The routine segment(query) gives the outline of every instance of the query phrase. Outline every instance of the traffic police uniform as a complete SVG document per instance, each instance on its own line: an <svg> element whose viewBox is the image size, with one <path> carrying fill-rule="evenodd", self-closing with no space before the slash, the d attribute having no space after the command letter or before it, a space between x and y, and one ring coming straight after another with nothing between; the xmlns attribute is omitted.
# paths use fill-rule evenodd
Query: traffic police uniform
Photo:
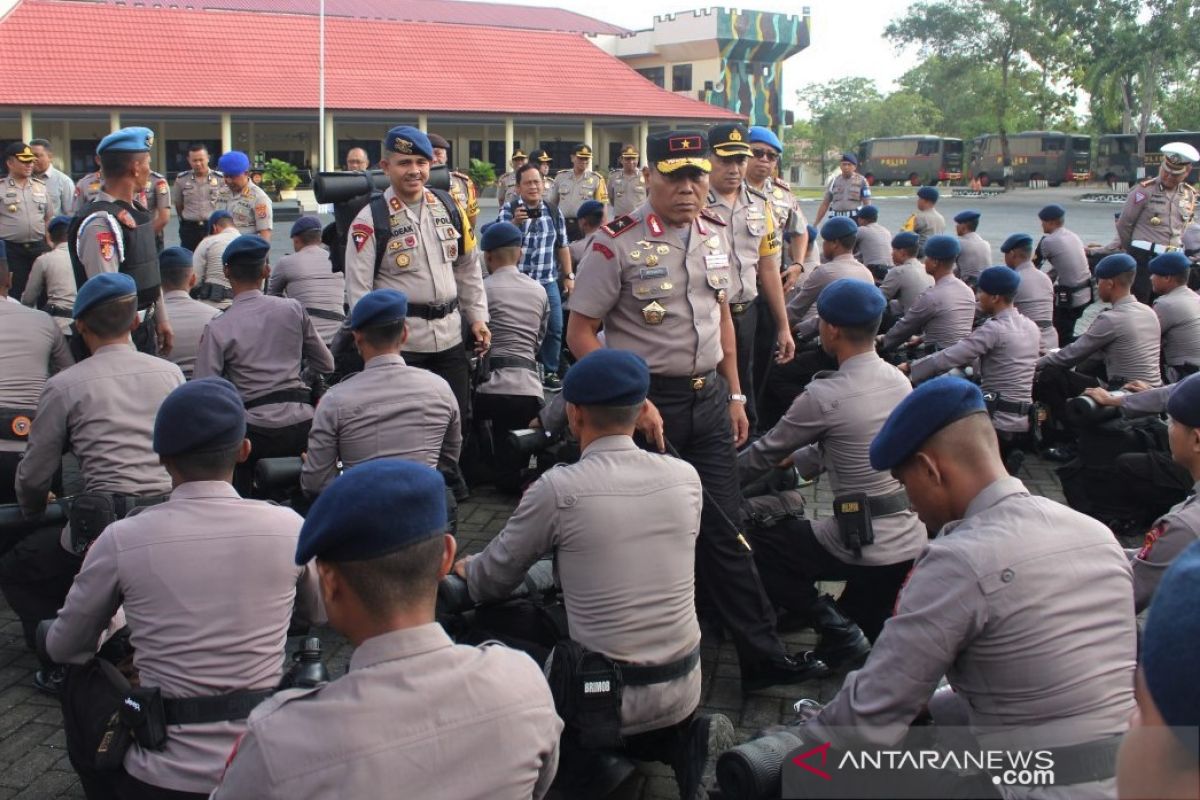
<svg viewBox="0 0 1200 800"><path fill-rule="evenodd" d="M332 386L322 398L314 415L308 438L307 455L301 471L301 487L310 496L321 492L338 476L339 462L344 470L378 458L401 458L453 473L457 466L462 439L457 402L446 381L431 372L406 365L400 354L381 354L367 361L363 370ZM396 290L382 289L368 293L356 305L348 327L355 331L405 320L408 300Z"/></svg>
<svg viewBox="0 0 1200 800"><path fill-rule="evenodd" d="M333 272L329 251L319 243L302 247L298 252L282 257L268 278L267 295L288 297L300 301L312 319L314 325L326 344L330 344L344 321L345 281L343 274ZM293 224L289 235L293 237L310 230L322 230L320 220L314 216L303 216Z"/></svg>
<svg viewBox="0 0 1200 800"><path fill-rule="evenodd" d="M1060 345L1070 344L1075 338L1075 327L1084 310L1093 300L1092 278L1085 248L1080 238L1063 225L1042 237L1037 246L1034 263L1040 268L1043 261L1050 263L1048 274L1053 278L1055 287L1054 322ZM1061 205L1051 204L1041 209L1038 215L1041 220L1046 221L1064 219L1066 211Z"/></svg>
<svg viewBox="0 0 1200 800"><path fill-rule="evenodd" d="M830 183L825 192L824 199L829 205L829 216L853 216L858 209L871 199L871 191L867 179L856 171L847 177L839 172ZM857 166L858 160L852 153L844 153L841 160Z"/></svg>
<svg viewBox="0 0 1200 800"><path fill-rule="evenodd" d="M37 307L44 293L45 299L44 310L53 317L65 335L69 335L72 318L72 310L77 291L76 282L70 259L68 244L64 241L42 255L35 261L23 294L20 299L26 306ZM63 216L53 218L48 226L51 230L69 227L71 218Z"/></svg>
<svg viewBox="0 0 1200 800"><path fill-rule="evenodd" d="M646 186L645 177L635 161L640 157L638 151L633 146L626 146L621 153L622 162L627 158L635 159L633 174L627 173L624 168L610 172L608 179L609 204L614 218L628 214L646 201Z"/></svg>
<svg viewBox="0 0 1200 800"><path fill-rule="evenodd" d="M1041 347L1043 354L1059 346L1057 334L1053 321L1055 298L1054 287L1048 275L1036 267L1032 261L1026 260L1014 269L1020 277L1020 284L1014 299L1014 305L1019 312L1034 321L1041 333ZM1032 237L1027 234L1013 234L1003 242L1000 249L1006 254L1013 249L1022 248L1031 252L1033 248Z"/></svg>
<svg viewBox="0 0 1200 800"><path fill-rule="evenodd" d="M509 163L519 160L523 163L513 165L513 168L501 175L496 184L496 197L498 205L502 206L512 201L518 197L516 170L528 160L528 156L518 147L513 152Z"/></svg>
<svg viewBox="0 0 1200 800"><path fill-rule="evenodd" d="M167 358L178 366L187 379L191 379L199 346L205 327L219 311L211 305L192 299L188 291L184 289L164 290L163 297L174 332L174 344ZM192 268L192 254L182 246L164 249L159 259L160 270Z"/></svg>
<svg viewBox="0 0 1200 800"><path fill-rule="evenodd" d="M868 267L877 281L881 280L891 265L891 243L892 235L890 231L878 223L878 209L872 205L867 205L858 210L858 232L854 252L855 258Z"/></svg>
<svg viewBox="0 0 1200 800"><path fill-rule="evenodd" d="M1170 382L1175 382L1200 370L1200 297L1184 283L1163 295L1158 295L1153 304L1153 309L1159 320L1162 339L1162 354L1166 379ZM1187 276L1191 266L1189 259L1178 250L1155 257L1148 266L1151 275L1176 276Z"/></svg>
<svg viewBox="0 0 1200 800"><path fill-rule="evenodd" d="M992 265L992 253L990 244L975 231L970 230L965 234L958 236L961 250L957 263L957 275L970 286L974 287L980 273ZM981 216L980 212L972 210L964 210L953 217L954 222L962 224L976 222Z"/></svg>
<svg viewBox="0 0 1200 800"><path fill-rule="evenodd" d="M171 200L178 216L180 244L184 247L194 252L208 232L209 220L210 216L217 208L222 207L222 196L224 188L223 173L210 168L205 176L197 176L193 169L179 173L171 190Z"/></svg>
<svg viewBox="0 0 1200 800"><path fill-rule="evenodd" d="M942 349L949 347L967 336L972 329L976 308L974 292L952 272L936 279L933 286L920 295L904 315L884 334L881 346L883 351L892 351L914 335L921 335L924 341ZM958 238L941 235L933 238L927 257L940 261L954 261L958 254Z"/></svg>
<svg viewBox="0 0 1200 800"><path fill-rule="evenodd" d="M573 169L565 169L558 172L545 199L558 207L566 219L568 238L572 241L581 237L576 217L579 206L591 198L606 203L608 197L604 178L590 169L586 169L578 176ZM574 148L573 157L582 157L591 160L592 154L590 147L584 143Z"/></svg>
<svg viewBox="0 0 1200 800"><path fill-rule="evenodd" d="M60 612L46 633L45 651L58 664L83 664L95 655L97 640L119 607L125 612L140 687L160 689L165 708L181 698L204 698L212 704L219 697L252 692L265 700L279 683L285 665L280 652L293 616L302 622L323 622L315 566L292 563L303 519L293 511L270 503L241 499L225 481L188 481L175 485L168 501L111 524L90 549ZM224 720L168 725L165 747L155 750L133 743L125 755L123 775L109 777L123 787L122 796L157 796L155 788L205 797L218 783L230 752L246 727L244 711L227 711ZM162 457L176 457L239 446L245 436L245 414L234 386L217 377L186 383L165 398L154 421L153 450Z"/></svg>
<svg viewBox="0 0 1200 800"><path fill-rule="evenodd" d="M48 188L43 178L31 175L22 184L11 174L0 180L0 238L5 242L9 269L12 276L10 295L15 299L21 298L34 261L49 248L45 240L47 222L53 214ZM6 159L15 159L24 164L33 162L35 157L29 146L17 141L5 149Z"/></svg>
<svg viewBox="0 0 1200 800"><path fill-rule="evenodd" d="M319 687L281 692L254 709L214 796L218 800L304 800L334 797L367 798L410 790L429 800L476 798L539 800L545 795L558 765L558 739L563 727L541 669L528 656L496 644L474 647L455 644L431 617L428 622L373 635L355 648L346 675ZM370 561L445 533L447 524L443 478L431 468L397 459L382 459L352 469L331 484L313 504L301 532L295 560L302 564L314 557L326 564Z"/></svg>
<svg viewBox="0 0 1200 800"><path fill-rule="evenodd" d="M925 269L924 264L915 258L909 258L904 263L890 267L879 288L889 302L889 310L894 318L902 317L925 291L934 285L934 279ZM915 249L918 242L918 236L911 232L900 232L892 238L891 245L893 249Z"/></svg>
<svg viewBox="0 0 1200 800"><path fill-rule="evenodd" d="M219 209L209 216L208 224L209 234L200 242L193 255L193 268L197 278L196 288L194 292L198 299L215 308L224 309L228 308L232 300L232 290L229 280L224 274L224 254L229 245L240 236L236 226L230 225L217 232L212 232L215 225L220 219L233 219L227 210Z"/></svg>
<svg viewBox="0 0 1200 800"><path fill-rule="evenodd" d="M911 215L901 229L917 233L919 238L918 258L923 255L925 243L930 237L943 234L945 227L945 219L935 208L919 209ZM917 190L917 197L933 203L937 202L940 196L938 190L933 187L924 186Z"/></svg>
<svg viewBox="0 0 1200 800"><path fill-rule="evenodd" d="M247 180L246 185L239 191L232 189L226 184L218 202L218 207L229 212L239 233L249 235L273 230L273 207L271 199L262 188L251 180ZM250 169L250 162L246 154L239 151L231 151L222 155L218 163L219 169L226 178L234 178L246 174Z"/></svg>
<svg viewBox="0 0 1200 800"><path fill-rule="evenodd" d="M1138 268L1134 286L1134 295L1145 304L1150 300L1148 263L1155 255L1181 248L1183 232L1194 219L1198 200L1196 189L1181 178L1174 190L1166 190L1157 174L1140 182L1132 189L1116 222L1118 239L1122 248L1137 260ZM1184 143L1172 143L1164 146L1161 170L1171 174L1184 175L1195 162L1200 161L1200 155L1195 148Z"/></svg>

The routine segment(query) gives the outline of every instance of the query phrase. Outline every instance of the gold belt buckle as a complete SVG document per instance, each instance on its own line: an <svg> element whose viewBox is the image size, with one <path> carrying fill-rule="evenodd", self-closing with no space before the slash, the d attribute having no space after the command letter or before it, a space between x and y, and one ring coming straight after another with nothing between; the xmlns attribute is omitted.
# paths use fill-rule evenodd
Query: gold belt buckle
<svg viewBox="0 0 1200 800"><path fill-rule="evenodd" d="M703 389L706 383L706 378L703 376L695 376L691 378L691 387L693 391L699 391Z"/></svg>

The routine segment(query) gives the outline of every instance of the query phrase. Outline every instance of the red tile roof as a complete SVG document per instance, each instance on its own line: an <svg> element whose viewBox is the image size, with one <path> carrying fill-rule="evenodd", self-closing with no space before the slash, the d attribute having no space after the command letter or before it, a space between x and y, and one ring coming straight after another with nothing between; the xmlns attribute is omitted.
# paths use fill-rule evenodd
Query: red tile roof
<svg viewBox="0 0 1200 800"><path fill-rule="evenodd" d="M24 0L0 22L0 52L19 53L49 35L59 53L77 53L76 59L13 58L0 85L0 106L81 106L106 108L273 109L316 109L318 92L318 20L310 16L89 4L67 0ZM480 113L494 115L660 118L719 120L737 118L730 111L660 89L579 34L393 21L332 18L326 20L326 107L331 110ZM519 53L536 53L543 67L531 66Z"/></svg>

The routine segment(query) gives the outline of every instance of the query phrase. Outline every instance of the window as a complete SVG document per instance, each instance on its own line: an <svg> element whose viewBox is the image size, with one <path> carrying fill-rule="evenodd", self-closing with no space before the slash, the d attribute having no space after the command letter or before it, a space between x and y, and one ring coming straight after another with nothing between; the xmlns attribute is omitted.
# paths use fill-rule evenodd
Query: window
<svg viewBox="0 0 1200 800"><path fill-rule="evenodd" d="M1065 137L1058 136L1054 137L1042 137L1042 150L1048 152L1063 151L1065 148Z"/></svg>
<svg viewBox="0 0 1200 800"><path fill-rule="evenodd" d="M1073 150L1078 153L1086 154L1090 152L1091 142L1090 137L1072 137L1071 141Z"/></svg>
<svg viewBox="0 0 1200 800"><path fill-rule="evenodd" d="M917 146L916 155L921 156L931 156L938 153L940 144L940 140L934 139L929 140L922 140L918 141Z"/></svg>
<svg viewBox="0 0 1200 800"><path fill-rule="evenodd" d="M635 70L640 74L647 79L661 88L665 88L665 67L653 67Z"/></svg>
<svg viewBox="0 0 1200 800"><path fill-rule="evenodd" d="M692 64L677 64L672 67L672 91L691 91L692 85Z"/></svg>

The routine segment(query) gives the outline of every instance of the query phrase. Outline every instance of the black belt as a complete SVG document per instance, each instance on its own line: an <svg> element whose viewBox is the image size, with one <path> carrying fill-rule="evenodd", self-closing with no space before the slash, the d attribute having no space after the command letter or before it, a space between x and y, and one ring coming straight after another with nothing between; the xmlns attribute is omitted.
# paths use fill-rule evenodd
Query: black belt
<svg viewBox="0 0 1200 800"><path fill-rule="evenodd" d="M347 317L343 314L338 312L322 309L305 307L305 311L311 316L339 322L344 322Z"/></svg>
<svg viewBox="0 0 1200 800"><path fill-rule="evenodd" d="M538 365L535 360L516 356L491 356L488 361L489 365L491 369L509 368L518 368L528 370L534 372L538 372Z"/></svg>
<svg viewBox="0 0 1200 800"><path fill-rule="evenodd" d="M1048 320L1036 320L1035 323L1039 329L1048 329L1053 327L1053 322Z"/></svg>
<svg viewBox="0 0 1200 800"><path fill-rule="evenodd" d="M70 319L74 318L72 309L66 309L61 307L48 305L42 310L46 313L54 317Z"/></svg>
<svg viewBox="0 0 1200 800"><path fill-rule="evenodd" d="M685 676L691 673L700 659L700 648L696 647L693 651L678 660L659 665L648 666L619 663L620 672L623 682L627 686L643 686L668 682Z"/></svg>
<svg viewBox="0 0 1200 800"><path fill-rule="evenodd" d="M746 312L753 305L753 301L730 303L729 305L731 314L734 316L740 316Z"/></svg>
<svg viewBox="0 0 1200 800"><path fill-rule="evenodd" d="M1008 400L991 393L984 393L985 401L990 415L999 412L1011 413L1023 416L1027 415L1034 405L1030 402L1020 402Z"/></svg>
<svg viewBox="0 0 1200 800"><path fill-rule="evenodd" d="M201 226L207 228L208 224L208 220L189 220L181 218L180 221L181 223L190 225Z"/></svg>
<svg viewBox="0 0 1200 800"><path fill-rule="evenodd" d="M1047 747L1042 749L1053 753L1054 785L1072 785L1096 782L1112 778L1116 771L1116 758L1122 735L1117 735L1108 738L1064 747ZM1034 763L1035 752L1029 752L1030 763Z"/></svg>
<svg viewBox="0 0 1200 800"><path fill-rule="evenodd" d="M7 247L19 247L27 250L38 246L45 243L43 240L35 240L27 242L14 242L9 240L5 240Z"/></svg>
<svg viewBox="0 0 1200 800"><path fill-rule="evenodd" d="M1091 280L1089 279L1075 286L1065 286L1059 283L1056 288L1063 290L1074 292L1091 287Z"/></svg>
<svg viewBox="0 0 1200 800"><path fill-rule="evenodd" d="M673 377L651 374L650 381L651 390L674 390L687 389L697 392L703 389L717 377L715 370L702 375Z"/></svg>
<svg viewBox="0 0 1200 800"><path fill-rule="evenodd" d="M277 390L253 399L244 401L244 408L248 410L266 405L282 403L300 403L312 405L312 394L310 389L289 389Z"/></svg>
<svg viewBox="0 0 1200 800"><path fill-rule="evenodd" d="M407 316L428 320L434 320L443 318L454 312L458 308L459 302L457 297L445 304L431 304L409 303L407 309Z"/></svg>
<svg viewBox="0 0 1200 800"><path fill-rule="evenodd" d="M241 691L209 697L183 698L162 698L166 725L188 725L241 720L246 719L254 708L274 694L274 690L261 690L257 691Z"/></svg>
<svg viewBox="0 0 1200 800"><path fill-rule="evenodd" d="M0 439L26 442L35 416L35 409L0 408Z"/></svg>
<svg viewBox="0 0 1200 800"><path fill-rule="evenodd" d="M908 511L911 506L906 491L902 490L892 494L881 496L872 496L868 498L868 505L872 518L881 517Z"/></svg>

